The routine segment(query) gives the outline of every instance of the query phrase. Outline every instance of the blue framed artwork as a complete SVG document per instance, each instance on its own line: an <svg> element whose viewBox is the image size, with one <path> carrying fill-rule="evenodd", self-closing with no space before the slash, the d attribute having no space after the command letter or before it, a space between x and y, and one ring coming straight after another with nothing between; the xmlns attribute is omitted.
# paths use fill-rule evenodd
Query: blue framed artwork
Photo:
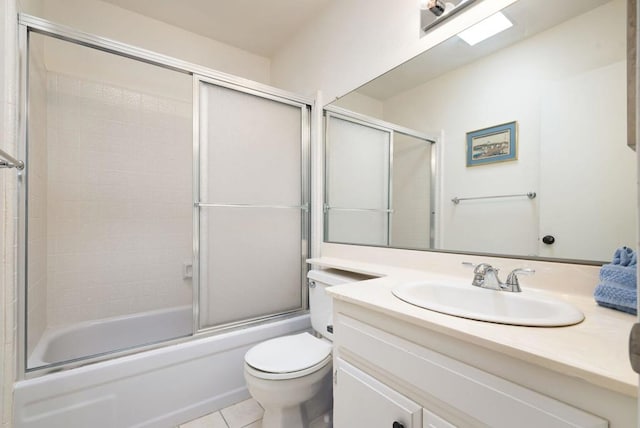
<svg viewBox="0 0 640 428"><path fill-rule="evenodd" d="M467 145L467 167L475 166L507 161L517 160L517 123L515 121L466 133Z"/></svg>

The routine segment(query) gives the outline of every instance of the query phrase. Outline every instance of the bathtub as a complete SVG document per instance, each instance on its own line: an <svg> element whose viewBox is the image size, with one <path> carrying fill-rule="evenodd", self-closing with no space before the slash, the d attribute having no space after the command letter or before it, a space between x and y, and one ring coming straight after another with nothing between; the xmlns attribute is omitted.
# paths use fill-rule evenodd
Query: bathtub
<svg viewBox="0 0 640 428"><path fill-rule="evenodd" d="M27 368L35 368L66 361L70 361L89 356L95 356L111 352L115 350L119 351L136 347L191 335L193 328L193 311L190 305L158 310L79 323L70 326L54 327L45 331L28 359Z"/></svg>
<svg viewBox="0 0 640 428"><path fill-rule="evenodd" d="M14 386L14 420L16 428L63 428L162 427L174 427L181 423L220 409L249 397L243 375L244 354L253 345L269 338L310 330L310 323L308 313L243 329L206 337L196 338L158 348L16 382ZM148 320L131 317L115 318L111 326L93 322L82 325L86 330L73 327L48 332L30 358L31 363L46 364L53 359L70 357L76 350L68 349L77 337L89 338L83 346L91 347L91 353L100 351L101 342L94 340L96 335L106 338L108 330L117 326L119 332L126 332L122 340L131 340L128 333L136 329L127 327L127 321L153 326L162 318L169 320L173 316L180 318L180 310L152 313Z"/></svg>

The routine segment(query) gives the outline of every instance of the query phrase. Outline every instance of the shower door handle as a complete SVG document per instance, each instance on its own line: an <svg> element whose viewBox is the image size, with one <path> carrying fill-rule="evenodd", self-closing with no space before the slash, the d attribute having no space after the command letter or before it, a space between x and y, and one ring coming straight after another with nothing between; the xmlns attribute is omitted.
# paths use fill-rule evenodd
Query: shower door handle
<svg viewBox="0 0 640 428"><path fill-rule="evenodd" d="M308 210L308 204L298 205L293 206L285 205L276 205L254 204L238 204L218 203L214 203L196 202L193 204L197 207L214 207L237 208L258 208L281 209L291 209Z"/></svg>

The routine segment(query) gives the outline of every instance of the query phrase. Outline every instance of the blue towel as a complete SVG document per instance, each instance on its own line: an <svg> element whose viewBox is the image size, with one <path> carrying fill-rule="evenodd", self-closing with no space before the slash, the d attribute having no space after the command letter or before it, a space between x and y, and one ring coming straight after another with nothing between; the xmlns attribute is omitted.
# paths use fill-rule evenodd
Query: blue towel
<svg viewBox="0 0 640 428"><path fill-rule="evenodd" d="M601 267L599 276L601 282L615 283L629 288L636 289L637 285L637 271L636 266L624 266L612 264L608 264Z"/></svg>
<svg viewBox="0 0 640 428"><path fill-rule="evenodd" d="M637 256L635 251L627 247L621 247L615 251L612 262L601 267L600 272L600 282L594 291L594 297L597 303L602 306L634 314L637 314Z"/></svg>
<svg viewBox="0 0 640 428"><path fill-rule="evenodd" d="M616 265L627 266L635 266L637 263L637 256L635 251L625 246L620 248L616 250L613 257L612 264Z"/></svg>
<svg viewBox="0 0 640 428"><path fill-rule="evenodd" d="M594 296L597 303L601 306L619 310L625 312L636 315L637 313L637 295L636 290L613 283L604 282L597 286L594 292Z"/></svg>

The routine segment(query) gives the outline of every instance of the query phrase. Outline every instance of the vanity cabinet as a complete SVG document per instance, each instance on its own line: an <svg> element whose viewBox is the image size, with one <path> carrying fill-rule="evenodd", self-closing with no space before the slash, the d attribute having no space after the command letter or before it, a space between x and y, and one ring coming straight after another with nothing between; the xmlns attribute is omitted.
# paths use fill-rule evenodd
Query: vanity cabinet
<svg viewBox="0 0 640 428"><path fill-rule="evenodd" d="M334 428L366 427L370 428L431 427L435 428L472 427L566 428L570 427L601 428L609 427L609 422L603 418L456 359L350 316L348 306L338 303L334 321ZM475 348L469 344L468 352L473 353Z"/></svg>
<svg viewBox="0 0 640 428"><path fill-rule="evenodd" d="M401 428L422 428L422 406L404 396L341 359L337 359L335 375L336 383L339 378L339 388L335 388L334 405L334 427L376 427Z"/></svg>
<svg viewBox="0 0 640 428"><path fill-rule="evenodd" d="M370 376L342 359L337 359L335 374L336 380L340 379L339 388L335 387L334 422L334 427L377 427L400 428L456 428L456 427L418 404Z"/></svg>

